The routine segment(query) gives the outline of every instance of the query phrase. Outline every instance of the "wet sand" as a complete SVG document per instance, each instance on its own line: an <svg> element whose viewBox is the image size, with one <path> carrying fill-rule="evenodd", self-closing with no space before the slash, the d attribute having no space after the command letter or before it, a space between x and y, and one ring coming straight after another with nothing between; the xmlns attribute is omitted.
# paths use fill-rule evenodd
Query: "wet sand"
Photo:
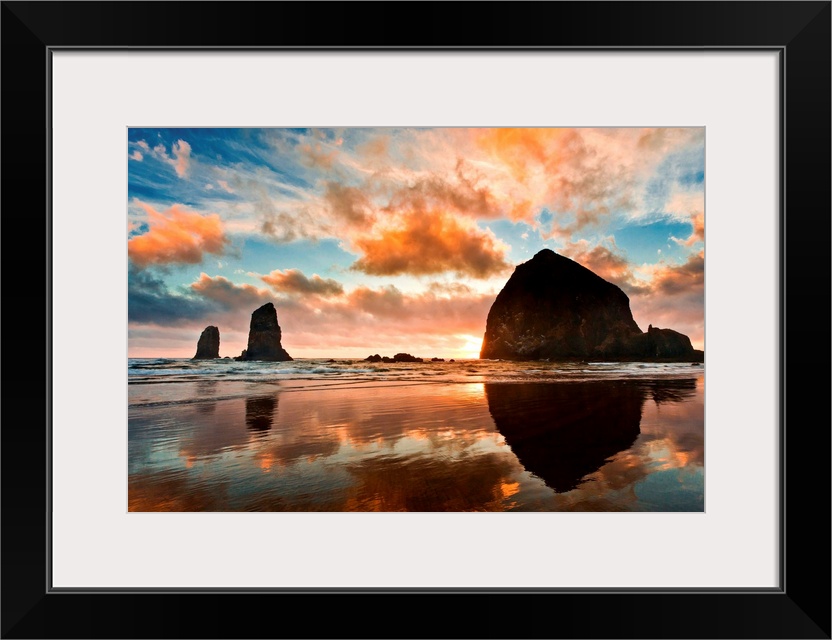
<svg viewBox="0 0 832 640"><path fill-rule="evenodd" d="M703 373L682 379L562 382L428 383L370 381L358 383L284 381L278 382L203 380L130 386L128 507L130 511L554 511L583 510L702 511L704 507L704 428Z"/></svg>

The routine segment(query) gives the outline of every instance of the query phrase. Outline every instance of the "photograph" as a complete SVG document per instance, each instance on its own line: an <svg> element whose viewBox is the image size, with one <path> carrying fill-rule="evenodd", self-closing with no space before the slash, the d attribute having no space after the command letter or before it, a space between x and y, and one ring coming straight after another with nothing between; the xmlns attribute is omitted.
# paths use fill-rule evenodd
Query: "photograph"
<svg viewBox="0 0 832 640"><path fill-rule="evenodd" d="M506 512L705 512L705 127L476 127L128 128L126 141L128 296L127 356L128 508L129 512Z"/></svg>
<svg viewBox="0 0 832 640"><path fill-rule="evenodd" d="M5 420L3 438L1 638L240 638L279 637L826 638L832 637L830 561L830 370L816 366L830 350L830 304L832 1L420 4L400 13L369 4L255 3L9 2L2 5L4 198ZM405 631L372 630L355 605L382 606ZM460 616L460 604L523 605L531 614ZM328 612L276 622L251 612L301 604Z"/></svg>

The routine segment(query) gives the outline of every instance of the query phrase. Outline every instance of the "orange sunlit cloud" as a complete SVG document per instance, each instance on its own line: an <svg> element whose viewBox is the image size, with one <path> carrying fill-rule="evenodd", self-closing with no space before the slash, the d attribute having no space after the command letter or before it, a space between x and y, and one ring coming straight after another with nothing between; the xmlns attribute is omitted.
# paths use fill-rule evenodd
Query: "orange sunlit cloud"
<svg viewBox="0 0 832 640"><path fill-rule="evenodd" d="M341 294L344 290L342 285L333 279L324 279L315 273L310 279L297 269L288 269L286 270L274 270L269 274L261 277L261 280L268 284L278 292L304 294L314 294L322 296L332 296Z"/></svg>
<svg viewBox="0 0 832 640"><path fill-rule="evenodd" d="M692 256L682 265L668 266L663 265L653 270L652 289L663 295L672 295L700 290L704 285L704 250Z"/></svg>
<svg viewBox="0 0 832 640"><path fill-rule="evenodd" d="M250 308L252 312L257 307L272 301L273 297L266 291L247 284L237 285L226 278L221 276L210 277L203 272L198 280L190 285L193 292L205 298L218 303L224 308L230 309L241 308Z"/></svg>
<svg viewBox="0 0 832 640"><path fill-rule="evenodd" d="M406 213L396 218L396 226L386 227L372 236L354 239L354 243L362 256L354 265L354 269L373 275L389 275L402 274L425 275L449 271L477 278L484 278L504 273L510 268L504 257L508 247L488 231L482 230L473 222L435 210L431 211Z"/></svg>
<svg viewBox="0 0 832 640"><path fill-rule="evenodd" d="M142 268L150 265L187 264L197 264L202 262L205 253L220 255L224 252L228 241L219 214L204 214L188 211L181 205L174 205L162 213L140 200L138 203L147 214L149 230L145 233L128 240L128 253L133 263Z"/></svg>
<svg viewBox="0 0 832 640"><path fill-rule="evenodd" d="M675 238L671 238L679 244L690 247L697 242L704 242L704 214L701 212L696 212L691 215L691 221L693 229L690 236L686 239L682 240Z"/></svg>
<svg viewBox="0 0 832 640"><path fill-rule="evenodd" d="M557 211L574 212L571 221L561 222L555 229L566 227L572 232L586 227L609 213L611 201L623 202L629 198L629 182L621 179L619 164L607 162L606 152L610 145L607 139L601 147L589 141L584 133L575 129L500 129L481 129L478 142L508 168L515 179L528 188L533 199L544 202Z"/></svg>

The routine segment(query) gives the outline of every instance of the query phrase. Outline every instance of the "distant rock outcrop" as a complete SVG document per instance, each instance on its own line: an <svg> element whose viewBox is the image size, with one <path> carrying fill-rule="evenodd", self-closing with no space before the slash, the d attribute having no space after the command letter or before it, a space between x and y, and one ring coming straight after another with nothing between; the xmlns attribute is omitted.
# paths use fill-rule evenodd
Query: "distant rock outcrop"
<svg viewBox="0 0 832 640"><path fill-rule="evenodd" d="M382 362L386 363L403 362L414 362L423 363L424 359L415 357L407 353L398 353L391 358L387 356L382 357L378 353L365 358L365 361L370 362Z"/></svg>
<svg viewBox="0 0 832 640"><path fill-rule="evenodd" d="M294 359L283 349L281 343L282 332L278 323L276 309L272 303L268 303L252 312L247 348L234 360L257 361L290 361Z"/></svg>
<svg viewBox="0 0 832 640"><path fill-rule="evenodd" d="M406 353L398 353L393 356L393 362L416 362L421 363L425 361L421 358L414 357L410 354Z"/></svg>
<svg viewBox="0 0 832 640"><path fill-rule="evenodd" d="M686 361L703 361L704 353L693 349L688 337L675 331L650 327L647 333L641 331L632 316L627 295L618 287L577 263L548 249L543 249L527 262L519 264L489 310L480 358L487 359L529 360L546 359L583 359L588 360L611 359L637 360L672 359Z"/></svg>
<svg viewBox="0 0 832 640"><path fill-rule="evenodd" d="M208 326L203 331L200 336L198 341L196 354L192 359L214 359L219 358L219 354L220 336L218 327L214 326Z"/></svg>

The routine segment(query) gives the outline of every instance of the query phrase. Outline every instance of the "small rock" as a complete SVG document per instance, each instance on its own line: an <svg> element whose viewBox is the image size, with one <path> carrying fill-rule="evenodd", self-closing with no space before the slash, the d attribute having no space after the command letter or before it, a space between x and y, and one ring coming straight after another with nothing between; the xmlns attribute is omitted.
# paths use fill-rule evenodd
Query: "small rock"
<svg viewBox="0 0 832 640"><path fill-rule="evenodd" d="M214 359L219 358L219 350L220 338L219 329L215 326L208 326L202 332L198 341L196 354L193 359Z"/></svg>

